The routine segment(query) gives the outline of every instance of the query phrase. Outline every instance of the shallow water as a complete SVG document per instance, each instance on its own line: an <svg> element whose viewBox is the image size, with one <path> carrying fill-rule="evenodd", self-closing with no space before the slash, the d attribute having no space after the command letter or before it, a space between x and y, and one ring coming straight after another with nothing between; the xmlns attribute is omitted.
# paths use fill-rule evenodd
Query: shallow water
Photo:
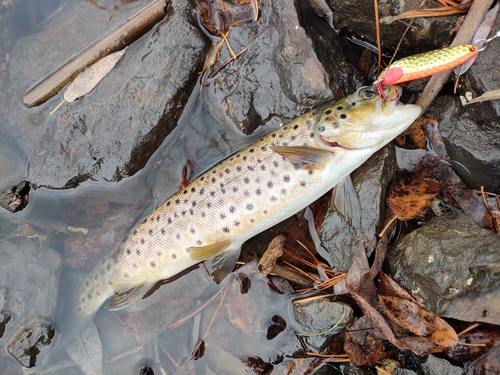
<svg viewBox="0 0 500 375"><path fill-rule="evenodd" d="M0 209L0 290L5 292L6 302L0 300L0 311L7 311L11 316L0 343L4 349L22 327L47 321L57 326L65 303L70 300L77 279L88 272L103 256L121 243L132 225L178 188L186 160L194 162L194 176L220 159L254 140L262 133L243 138L236 129L215 120L210 114L212 89L209 85L200 98L197 85L175 132L171 133L140 172L117 183L109 183L88 181L71 190L31 189L27 208L15 213ZM150 367L154 373L247 373L258 358L265 363L279 363L301 348L290 326L275 337L265 338L275 316L290 318L289 297L273 292L252 264L219 286L211 282L202 266L157 289L152 295L124 310L110 313L104 305L83 333L64 350L54 355L48 355L46 347L36 360L35 374L81 374L100 373L101 360L104 374L138 374L141 367ZM50 23L54 14L68 10L80 1L51 1L38 8L34 5L27 7L25 1L20 0L0 12L10 39L1 46L5 52L15 45L17 39L37 32ZM0 133L8 143L7 161L12 162L8 173L0 176L1 189L24 180L30 181L33 176L26 153L3 128L0 122ZM114 8L111 2L90 2L97 7L103 6L118 23L125 13L131 14L144 5L145 1L123 1ZM21 374L21 366L3 349L0 353L0 374ZM15 93L11 105L17 106L25 88L7 87ZM249 290L241 291L242 278L248 277L252 281ZM202 339L206 348L197 351L198 360L194 361L191 356ZM35 108L41 118L47 115L45 110ZM4 90L9 82L6 78L2 83ZM37 124L21 124L28 128Z"/></svg>

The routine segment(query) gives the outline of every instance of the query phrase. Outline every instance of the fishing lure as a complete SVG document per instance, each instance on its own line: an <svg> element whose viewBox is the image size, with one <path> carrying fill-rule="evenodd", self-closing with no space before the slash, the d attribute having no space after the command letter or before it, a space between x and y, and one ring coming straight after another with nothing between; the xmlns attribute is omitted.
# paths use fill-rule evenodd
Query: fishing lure
<svg viewBox="0 0 500 375"><path fill-rule="evenodd" d="M375 84L380 94L383 95L383 85L392 85L410 81L422 78L452 69L462 64L477 55L480 50L480 48L474 44L464 44L422 53L403 58L386 67L377 78Z"/></svg>

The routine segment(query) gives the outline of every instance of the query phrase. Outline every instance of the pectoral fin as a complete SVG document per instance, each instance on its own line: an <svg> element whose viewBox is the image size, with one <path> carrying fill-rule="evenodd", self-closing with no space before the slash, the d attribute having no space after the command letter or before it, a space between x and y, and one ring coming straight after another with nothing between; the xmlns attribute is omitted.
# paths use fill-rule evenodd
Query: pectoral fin
<svg viewBox="0 0 500 375"><path fill-rule="evenodd" d="M355 189L354 188L350 175L333 188L332 199L332 203L335 208L341 217L349 223L354 229L359 229L361 225L361 211L359 198Z"/></svg>
<svg viewBox="0 0 500 375"><path fill-rule="evenodd" d="M295 169L313 170L322 169L324 168L325 164L333 158L333 153L329 151L306 146L272 146L271 149L276 152L285 157L288 161L294 165Z"/></svg>
<svg viewBox="0 0 500 375"><path fill-rule="evenodd" d="M153 281L154 282L147 282L143 284L135 286L125 290L125 291L114 294L111 299L109 305L109 310L113 311L125 308L137 300L141 299L155 284L157 282Z"/></svg>
<svg viewBox="0 0 500 375"><path fill-rule="evenodd" d="M196 247L190 247L190 255L192 260L197 261L204 261L212 258L223 253L230 244L231 240L227 239L204 246Z"/></svg>

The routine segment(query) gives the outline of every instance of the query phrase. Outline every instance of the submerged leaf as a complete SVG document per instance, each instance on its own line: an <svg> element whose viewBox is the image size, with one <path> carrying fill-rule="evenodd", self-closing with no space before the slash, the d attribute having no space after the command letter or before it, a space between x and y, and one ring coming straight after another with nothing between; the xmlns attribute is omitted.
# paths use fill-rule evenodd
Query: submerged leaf
<svg viewBox="0 0 500 375"><path fill-rule="evenodd" d="M80 73L70 85L66 89L63 96L63 101L49 114L53 114L64 102L72 102L82 96L85 95L94 89L94 88L109 72L113 68L123 55L125 52L126 48L122 50L111 54L103 58Z"/></svg>

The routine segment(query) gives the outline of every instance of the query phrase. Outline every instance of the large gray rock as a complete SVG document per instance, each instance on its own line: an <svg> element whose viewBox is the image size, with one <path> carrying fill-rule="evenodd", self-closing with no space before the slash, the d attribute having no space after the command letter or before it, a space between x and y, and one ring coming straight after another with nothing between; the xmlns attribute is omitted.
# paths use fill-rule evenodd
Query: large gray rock
<svg viewBox="0 0 500 375"><path fill-rule="evenodd" d="M480 189L483 185L485 190L496 193L500 193L500 144L497 139L500 126L499 122L480 120L476 119L469 106L464 108L457 97L443 96L435 99L429 108L426 115L437 120L439 124L439 131L444 141L448 155L448 160L456 172L471 189Z"/></svg>
<svg viewBox="0 0 500 375"><path fill-rule="evenodd" d="M388 254L386 258L390 269L390 274L416 298L418 303L425 309L438 315L466 321L477 321L500 324L500 237L489 231L480 227L463 213L437 217L428 222L422 227L404 237Z"/></svg>
<svg viewBox="0 0 500 375"><path fill-rule="evenodd" d="M61 94L37 108L27 110L21 106L21 98L28 87L111 29L128 15L133 14L144 2L117 9L113 5L103 10L89 2L78 2L64 8L53 18L51 23L40 31L18 40L12 54L10 78L10 92L4 93L11 98L9 102L10 111L3 109L7 131L16 138L29 157L31 164L31 180L34 184L59 188L73 186L86 179L101 180L118 180L141 169L149 157L175 125L201 68L206 44L198 28L192 25L191 8L186 0L173 1L168 16L153 30L131 45L122 59L91 93L72 103L63 105L53 116L47 114L61 100ZM93 22L78 22L79 18Z"/></svg>
<svg viewBox="0 0 500 375"><path fill-rule="evenodd" d="M384 226L385 214L385 197L387 188L394 175L395 167L395 158L392 146L387 146L377 152L366 162L362 166L352 173L353 184L360 200L361 212L361 228L356 228L345 221L331 205L325 217L321 230L320 237L324 246L330 254L333 265L336 270L347 272L361 248L365 249L366 244L370 245L368 250L370 254L377 242L377 235ZM368 242L360 241L362 239Z"/></svg>

